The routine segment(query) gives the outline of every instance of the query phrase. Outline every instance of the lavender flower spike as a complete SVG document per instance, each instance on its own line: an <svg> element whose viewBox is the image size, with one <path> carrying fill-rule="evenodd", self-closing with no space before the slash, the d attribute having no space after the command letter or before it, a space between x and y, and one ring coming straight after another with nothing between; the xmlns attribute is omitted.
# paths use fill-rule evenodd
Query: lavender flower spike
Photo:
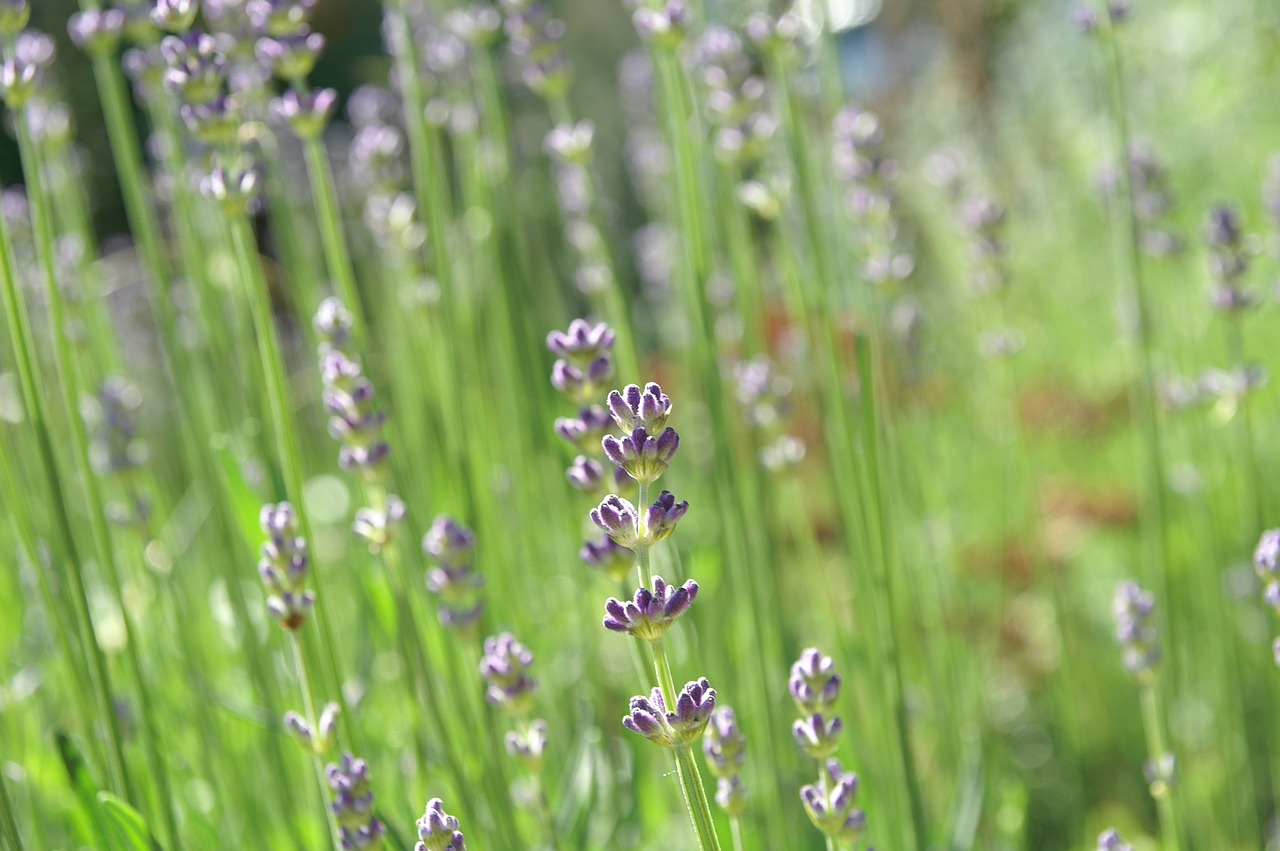
<svg viewBox="0 0 1280 851"><path fill-rule="evenodd" d="M859 777L853 772L845 772L837 759L830 759L825 766L827 777L821 786L810 784L801 788L801 798L807 813L813 823L820 831L838 842L851 843L858 841L865 832L865 812L856 806Z"/></svg>
<svg viewBox="0 0 1280 851"><path fill-rule="evenodd" d="M1153 596L1132 581L1125 581L1117 589L1113 604L1113 613L1115 621L1115 637L1122 647L1124 666L1129 673L1141 682L1153 681L1161 656L1161 649L1158 643L1156 630L1150 619L1155 605Z"/></svg>
<svg viewBox="0 0 1280 851"><path fill-rule="evenodd" d="M367 763L348 754L344 755L339 763L327 765L325 772L333 797L331 808L338 824L342 849L375 849L380 847L386 828L373 814L374 796L371 787Z"/></svg>
<svg viewBox="0 0 1280 851"><path fill-rule="evenodd" d="M811 757L818 760L826 759L833 756L838 747L838 738L843 726L842 721L836 716L827 717L821 713L815 713L806 718L795 721L793 725L793 735L800 748Z"/></svg>
<svg viewBox="0 0 1280 851"><path fill-rule="evenodd" d="M834 670L834 661L816 648L809 648L803 651L798 661L792 665L789 681L789 688L793 698L802 713L811 714L829 712L838 697L841 680Z"/></svg>
<svg viewBox="0 0 1280 851"><path fill-rule="evenodd" d="M720 706L713 712L703 739L703 750L708 766L717 779L717 790L715 796L718 805L731 816L739 816L746 805L747 791L740 774L745 761L745 739L737 724L734 711L729 706Z"/></svg>
<svg viewBox="0 0 1280 851"><path fill-rule="evenodd" d="M337 723L340 708L337 703L330 702L324 706L314 730L301 716L292 711L285 714L283 722L287 732L309 752L324 756L331 750L335 742Z"/></svg>
<svg viewBox="0 0 1280 851"><path fill-rule="evenodd" d="M586 541L579 553L581 560L590 567L604 573L615 582L621 582L626 578L635 561L635 555L633 551L618 544L611 538L606 536L597 541Z"/></svg>
<svg viewBox="0 0 1280 851"><path fill-rule="evenodd" d="M305 588L309 565L306 541L299 534L299 520L290 502L263 505L260 516L260 523L267 540L262 546L259 573L268 593L267 606L269 612L284 628L291 631L299 628L314 605L315 594Z"/></svg>
<svg viewBox="0 0 1280 851"><path fill-rule="evenodd" d="M628 435L620 438L610 435L604 437L601 444L605 454L613 463L625 469L632 478L643 483L651 483L661 477L679 449L679 435L673 428L668 427L657 437L652 436L644 426L638 426Z"/></svg>
<svg viewBox="0 0 1280 851"><path fill-rule="evenodd" d="M434 798L428 802L424 815L417 822L417 830L420 841L415 845L415 851L465 851L465 837L459 829L460 825L459 820L444 811L442 799Z"/></svg>
<svg viewBox="0 0 1280 851"><path fill-rule="evenodd" d="M541 767L548 737L548 725L543 719L534 719L522 730L507 733L504 739L504 744L509 755L521 762L528 771L537 773Z"/></svg>
<svg viewBox="0 0 1280 851"><path fill-rule="evenodd" d="M528 674L534 660L532 653L509 632L484 640L484 654L479 666L479 672L487 683L486 697L489 703L514 716L520 717L526 715L531 706L537 682Z"/></svg>
<svg viewBox="0 0 1280 851"><path fill-rule="evenodd" d="M607 402L613 418L625 433L630 434L637 428L642 427L649 433L659 432L665 425L672 407L671 399L665 394L657 383L648 382L643 390L636 384L627 385L622 391L614 390L609 394Z"/></svg>
<svg viewBox="0 0 1280 851"><path fill-rule="evenodd" d="M701 736L715 706L716 693L705 678L685 684L677 698L675 711L668 711L660 688L654 688L649 697L636 696L631 699L629 715L623 719L623 725L628 729L666 748L676 749L689 746Z"/></svg>
<svg viewBox="0 0 1280 851"><path fill-rule="evenodd" d="M695 581L689 580L682 586L669 586L661 576L653 576L653 591L646 588L638 588L632 601L623 602L611 597L606 604L606 615L603 624L607 630L628 634L652 642L660 641L673 623L687 611L696 598L699 587Z"/></svg>

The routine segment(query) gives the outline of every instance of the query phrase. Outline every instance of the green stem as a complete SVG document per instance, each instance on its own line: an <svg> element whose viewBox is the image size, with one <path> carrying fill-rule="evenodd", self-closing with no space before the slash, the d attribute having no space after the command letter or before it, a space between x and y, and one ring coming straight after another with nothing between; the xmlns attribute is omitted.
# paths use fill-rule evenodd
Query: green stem
<svg viewBox="0 0 1280 851"><path fill-rule="evenodd" d="M317 719L314 699L305 656L298 633L290 629L289 634L304 707L304 719L309 729L318 734ZM315 749L311 749L310 753L322 805L325 811L332 844L335 849L341 847L339 828L332 808L328 804L328 784L326 780L322 757Z"/></svg>
<svg viewBox="0 0 1280 851"><path fill-rule="evenodd" d="M649 482L638 481L637 530L640 536L640 541L636 547L637 565L640 583L640 587L648 589L652 587L652 577L650 565L650 546L644 539L644 519L648 504L648 498Z"/></svg>
<svg viewBox="0 0 1280 851"><path fill-rule="evenodd" d="M1143 721L1149 759L1152 765L1158 767L1162 757L1168 753L1164 725L1164 717L1157 686L1153 683L1141 685L1140 694ZM1166 785L1159 779L1152 783L1151 792L1156 801L1161 827L1162 835L1167 851L1180 851L1183 847L1181 826L1175 801L1176 788L1171 784Z"/></svg>
<svg viewBox="0 0 1280 851"><path fill-rule="evenodd" d="M356 347L361 350L367 323L366 315L356 282L354 269L349 248L344 234L332 169L323 143L316 137L303 140L303 149L321 234L321 241L329 273L333 278L338 293L355 318L352 334ZM316 305L307 305L308 310L314 309Z"/></svg>
<svg viewBox="0 0 1280 851"><path fill-rule="evenodd" d="M693 824L700 851L720 851L720 846L708 800L706 796L698 763L691 745L675 748L677 772L688 810Z"/></svg>

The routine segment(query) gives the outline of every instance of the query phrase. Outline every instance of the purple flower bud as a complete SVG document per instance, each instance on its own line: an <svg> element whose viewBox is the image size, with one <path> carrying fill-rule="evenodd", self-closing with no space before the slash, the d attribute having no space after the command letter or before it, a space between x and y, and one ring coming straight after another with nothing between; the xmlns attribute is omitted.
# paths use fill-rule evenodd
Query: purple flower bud
<svg viewBox="0 0 1280 851"><path fill-rule="evenodd" d="M1090 6L1083 3L1079 3L1070 10L1070 16L1072 24L1083 33L1090 34L1096 32L1099 24L1097 13Z"/></svg>
<svg viewBox="0 0 1280 851"><path fill-rule="evenodd" d="M332 296L322 301L313 320L313 326L325 346L329 349L343 349L349 341L354 323L353 316L340 299Z"/></svg>
<svg viewBox="0 0 1280 851"><path fill-rule="evenodd" d="M1124 841L1118 831L1114 829L1107 829L1099 836L1097 844L1097 851L1136 851L1133 845Z"/></svg>
<svg viewBox="0 0 1280 851"><path fill-rule="evenodd" d="M319 138L323 133L333 114L337 99L337 90L327 88L303 92L290 88L279 97L272 100L269 107L272 116L279 121L287 124L300 139L307 140Z"/></svg>
<svg viewBox="0 0 1280 851"><path fill-rule="evenodd" d="M555 430L558 436L584 451L595 451L601 444L602 440L613 426L613 419L605 409L597 404L580 409L578 416L574 418L558 418L555 423Z"/></svg>
<svg viewBox="0 0 1280 851"><path fill-rule="evenodd" d="M833 716L829 718L820 713L815 713L806 718L795 721L793 725L793 735L798 746L814 759L822 760L831 757L838 748L838 738L843 726L842 721L837 717Z"/></svg>
<svg viewBox="0 0 1280 851"><path fill-rule="evenodd" d="M1118 586L1112 608L1115 621L1115 638L1122 648L1124 665L1127 671L1141 682L1151 682L1154 678L1162 655L1155 627L1151 620L1155 604L1153 596L1132 581L1125 581Z"/></svg>
<svg viewBox="0 0 1280 851"><path fill-rule="evenodd" d="M1255 549L1253 557L1256 571L1260 578L1267 579L1280 578L1280 529L1272 529L1263 533Z"/></svg>
<svg viewBox="0 0 1280 851"><path fill-rule="evenodd" d="M445 566L456 567L470 564L475 549L475 537L473 531L446 514L436 517L422 542L422 548L427 555Z"/></svg>
<svg viewBox="0 0 1280 851"><path fill-rule="evenodd" d="M548 334L546 344L549 350L559 358L565 359L581 366L586 366L602 357L610 355L614 346L616 335L606 323L592 323L584 319L574 319L565 332L554 330Z"/></svg>
<svg viewBox="0 0 1280 851"><path fill-rule="evenodd" d="M558 391L574 400L586 402L598 397L613 376L613 364L611 356L606 352L585 365L581 365L562 359L555 361L552 371L552 384Z"/></svg>
<svg viewBox="0 0 1280 851"><path fill-rule="evenodd" d="M594 459L579 455L568 469L566 475L569 481L573 486L589 496L598 499L611 492L623 488L630 479L624 470L611 464L606 465Z"/></svg>
<svg viewBox="0 0 1280 851"><path fill-rule="evenodd" d="M459 820L444 811L442 799L434 798L427 803L425 814L417 821L417 831L419 839L415 851L465 851L465 840L460 828Z"/></svg>
<svg viewBox="0 0 1280 851"><path fill-rule="evenodd" d="M199 11L199 6L197 0L157 0L155 7L151 11L152 22L159 28L172 33L182 33L190 30Z"/></svg>
<svg viewBox="0 0 1280 851"><path fill-rule="evenodd" d="M830 759L825 766L827 778L825 783L805 785L801 790L801 798L809 818L818 830L838 842L853 843L861 839L865 830L865 813L856 807L858 780L857 774L844 771L838 760Z"/></svg>
<svg viewBox="0 0 1280 851"><path fill-rule="evenodd" d="M297 83L305 79L311 72L325 44L325 38L321 34L310 31L308 27L301 27L296 33L259 39L255 48L257 58L265 66L272 69L274 75L287 82Z"/></svg>
<svg viewBox="0 0 1280 851"><path fill-rule="evenodd" d="M254 211L259 203L260 181L259 171L250 166L234 165L232 166L217 166L201 180L200 187L201 192L205 197L222 205L227 214L234 217L242 216Z"/></svg>
<svg viewBox="0 0 1280 851"><path fill-rule="evenodd" d="M490 704L514 716L524 717L531 707L537 684L528 674L533 662L533 654L509 632L484 640L484 653L478 671L487 683L486 697Z"/></svg>
<svg viewBox="0 0 1280 851"><path fill-rule="evenodd" d="M838 698L841 680L835 672L834 662L831 657L823 655L817 648L807 648L792 666L789 679L789 689L794 700L802 713L807 714L828 713Z"/></svg>
<svg viewBox="0 0 1280 851"><path fill-rule="evenodd" d="M652 436L644 426L637 426L629 434L619 438L612 435L606 436L600 441L605 454L611 462L626 470L631 477L642 483L651 483L660 478L679 449L679 434L672 428L668 427L657 437Z"/></svg>
<svg viewBox="0 0 1280 851"><path fill-rule="evenodd" d="M73 43L91 56L109 56L117 49L125 23L125 15L120 9L91 8L72 15L68 23L68 33ZM4 24L0 21L0 31L4 31ZM1 7L4 0L0 0Z"/></svg>
<svg viewBox="0 0 1280 851"><path fill-rule="evenodd" d="M677 748L688 746L698 739L706 726L715 707L716 694L705 678L686 684L677 697L675 711L668 711L660 688L654 688L649 697L637 696L631 698L629 715L623 719L623 725L628 729L664 747Z"/></svg>
<svg viewBox="0 0 1280 851"><path fill-rule="evenodd" d="M613 390L608 397L608 406L614 420L625 434L631 434L638 428L643 428L649 433L655 433L664 428L672 407L671 399L665 394L657 383L648 382L642 391L637 384L630 384L621 391Z"/></svg>
<svg viewBox="0 0 1280 851"><path fill-rule="evenodd" d="M314 733L311 728L297 712L289 711L284 716L283 723L287 733L295 739L307 752L312 752L315 746Z"/></svg>
<svg viewBox="0 0 1280 851"><path fill-rule="evenodd" d="M574 124L558 124L549 132L544 141L544 150L563 164L571 164L584 167L589 162L594 130L593 124L589 121L584 121ZM552 346L552 337L556 335L558 344L566 337L571 337L575 330L572 322L567 335L554 330L548 337L548 347L560 357L570 357ZM608 333L611 345L613 332L603 322L596 326L587 328L589 333L594 333L597 328L604 328ZM585 324L583 320L573 320Z"/></svg>
<svg viewBox="0 0 1280 851"><path fill-rule="evenodd" d="M243 102L239 96L232 94L224 94L204 103L181 104L180 115L197 140L214 147L225 145L234 141L237 137L243 124Z"/></svg>
<svg viewBox="0 0 1280 851"><path fill-rule="evenodd" d="M617 583L625 580L635 562L635 555L633 551L618 544L611 538L607 536L597 541L586 541L580 551L580 559L590 567L601 572Z"/></svg>
<svg viewBox="0 0 1280 851"><path fill-rule="evenodd" d="M161 43L160 47L167 64L164 80L166 85L188 103L208 103L222 94L227 72L227 59L220 51L215 37L207 33L192 31L179 36L173 35L166 37Z"/></svg>
<svg viewBox="0 0 1280 851"><path fill-rule="evenodd" d="M604 532L618 545L632 550L636 548L640 541L639 516L634 506L624 498L611 494L603 500L597 508L592 509L589 516L593 523Z"/></svg>
<svg viewBox="0 0 1280 851"><path fill-rule="evenodd" d="M703 740L703 751L710 769L714 775L720 778L737 777L745 761L745 738L738 726L733 708L726 706L719 706L712 715Z"/></svg>
<svg viewBox="0 0 1280 851"><path fill-rule="evenodd" d="M627 634L653 642L661 640L672 624L686 612L696 598L699 587L695 581L689 580L682 586L670 586L659 576L653 576L653 591L646 588L637 589L633 600L623 602L611 597L606 604L606 616L603 623L606 629Z"/></svg>
<svg viewBox="0 0 1280 851"><path fill-rule="evenodd" d="M680 519L688 512L688 501L676 502L675 496L671 492L663 490L656 501L650 505L645 515L642 533L645 541L651 545L667 539L673 533Z"/></svg>
<svg viewBox="0 0 1280 851"><path fill-rule="evenodd" d="M404 502L394 495L387 495L385 508L380 510L368 507L361 508L356 511L353 523L353 533L366 541L370 552L376 555L383 549L394 542L407 511Z"/></svg>
<svg viewBox="0 0 1280 851"><path fill-rule="evenodd" d="M718 777L715 798L717 805L731 816L740 816L746 808L747 794L746 787L740 775L735 774L727 777Z"/></svg>
<svg viewBox="0 0 1280 851"><path fill-rule="evenodd" d="M689 13L684 0L666 0L663 6L656 8L642 6L633 13L633 25L642 41L653 42L662 48L670 50L675 48L683 41L689 27Z"/></svg>
<svg viewBox="0 0 1280 851"><path fill-rule="evenodd" d="M535 719L521 730L508 733L504 738L504 744L509 755L521 762L527 770L536 773L541 769L548 736L548 728L546 722L540 719Z"/></svg>

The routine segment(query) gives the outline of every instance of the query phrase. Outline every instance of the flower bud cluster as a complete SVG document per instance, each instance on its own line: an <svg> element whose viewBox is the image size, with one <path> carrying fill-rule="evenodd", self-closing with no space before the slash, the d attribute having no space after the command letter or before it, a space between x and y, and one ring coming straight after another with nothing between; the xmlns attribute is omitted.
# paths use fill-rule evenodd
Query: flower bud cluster
<svg viewBox="0 0 1280 851"><path fill-rule="evenodd" d="M1153 595L1132 581L1124 581L1117 587L1112 608L1115 625L1114 636L1121 647L1124 666L1127 672L1140 682L1147 683L1154 681L1162 655L1155 624L1151 621L1155 604Z"/></svg>
<svg viewBox="0 0 1280 851"><path fill-rule="evenodd" d="M290 711L285 714L283 722L287 732L307 751L322 756L327 755L332 749L336 740L337 723L341 708L337 703L331 702L325 705L314 727L298 713Z"/></svg>
<svg viewBox="0 0 1280 851"><path fill-rule="evenodd" d="M712 714L703 739L703 752L710 770L717 779L716 802L728 815L740 816L746 805L747 792L740 773L745 762L745 739L737 723L735 713L731 707L722 705L716 708Z"/></svg>
<svg viewBox="0 0 1280 851"><path fill-rule="evenodd" d="M893 186L897 176L897 164L887 153L883 127L877 115L849 105L838 113L833 123L833 158L837 177L846 184L848 207L863 233L864 274L868 280L877 283L896 283L905 280L914 269L914 261L910 254L898 250L899 230Z"/></svg>
<svg viewBox="0 0 1280 851"><path fill-rule="evenodd" d="M484 640L484 653L479 670L487 685L486 696L488 702L512 717L517 722L517 729L505 734L504 743L509 754L534 774L541 769L547 738L547 725L544 720L528 718L538 683L529 674L534 660L531 652L509 632Z"/></svg>
<svg viewBox="0 0 1280 851"><path fill-rule="evenodd" d="M5 50L3 60L0 64L0 95L11 110L22 110L37 96L45 85L45 76L53 64L56 53L55 43L49 35L34 29L26 29L21 32Z"/></svg>
<svg viewBox="0 0 1280 851"><path fill-rule="evenodd" d="M637 588L633 600L621 601L610 597L606 604L606 616L603 622L606 629L631 635L651 642L660 641L673 623L688 610L696 598L699 587L695 581L689 580L682 586L669 585L659 576L654 576L652 591L647 588Z"/></svg>
<svg viewBox="0 0 1280 851"><path fill-rule="evenodd" d="M856 806L857 774L845 772L834 756L844 723L832 713L840 691L841 679L835 670L834 660L816 648L807 648L792 666L788 682L789 691L802 716L793 725L793 735L797 744L805 753L819 762L825 775L817 783L804 786L801 791L801 799L812 823L824 834L837 842L855 842L860 839L865 825L865 814Z"/></svg>
<svg viewBox="0 0 1280 851"><path fill-rule="evenodd" d="M668 710L661 689L654 687L649 696L631 697L629 714L623 720L623 726L663 747L674 749L686 747L699 739L708 723L715 707L716 693L705 678L687 683L677 696L674 710Z"/></svg>
<svg viewBox="0 0 1280 851"><path fill-rule="evenodd" d="M345 849L379 849L387 829L373 814L374 798L366 762L345 753L340 762L326 766L325 775L330 787L332 797L331 808L339 828L341 847Z"/></svg>
<svg viewBox="0 0 1280 851"><path fill-rule="evenodd" d="M1263 585L1263 600L1280 616L1280 529L1272 529L1263 533L1254 551L1253 559L1256 572ZM1273 641L1273 652L1277 666L1280 666L1280 636Z"/></svg>
<svg viewBox="0 0 1280 851"><path fill-rule="evenodd" d="M504 18L504 28L508 37L508 48L520 68L522 81L531 91L547 100L554 100L562 97L567 89L573 70L563 46L566 29L564 22L552 16L548 6L536 0L500 0Z"/></svg>
<svg viewBox="0 0 1280 851"><path fill-rule="evenodd" d="M791 413L789 398L793 388L791 380L780 374L775 363L768 356L763 355L735 364L734 372L737 388L737 397L745 412L747 422L761 434L762 444L759 457L766 468L777 471L791 467L803 460L806 450L803 440L786 431L786 425Z"/></svg>
<svg viewBox="0 0 1280 851"><path fill-rule="evenodd" d="M338 299L331 297L321 304L313 324L321 338L319 349L320 369L324 386L323 403L330 415L329 434L342 445L339 450L339 464L344 469L358 473L367 483L374 484L383 480L390 450L383 433L386 414L375 406L375 391L372 382L364 375L361 361L348 347L352 320L350 314Z"/></svg>
<svg viewBox="0 0 1280 851"><path fill-rule="evenodd" d="M695 74L703 86L703 97L714 133L713 139L716 152L720 159L736 168L744 175L751 173L763 160L777 128L777 123L770 110L767 94L768 86L755 61L747 52L741 36L731 28L714 24L709 27L698 41L691 57Z"/></svg>
<svg viewBox="0 0 1280 851"><path fill-rule="evenodd" d="M426 584L429 591L440 598L439 620L445 626L460 633L469 634L473 632L483 612L483 603L479 598L479 591L484 585L484 577L473 568L475 540L473 531L449 516L441 515L435 519L422 541L423 551L436 565L427 571Z"/></svg>
<svg viewBox="0 0 1280 851"><path fill-rule="evenodd" d="M1166 257L1180 253L1184 247L1184 241L1171 226L1168 220L1176 204L1176 199L1171 189L1167 167L1159 159L1151 142L1138 140L1130 144L1127 161L1132 211L1140 231L1140 242L1143 252L1152 257ZM1108 168L1097 177L1097 185L1104 196L1114 200L1118 194L1120 176L1117 168Z"/></svg>
<svg viewBox="0 0 1280 851"><path fill-rule="evenodd" d="M287 630L297 630L315 604L315 593L305 588L309 569L309 558L305 539L300 534L300 523L297 513L289 502L263 505L260 515L260 525L267 539L262 546L259 564L259 573L268 593L267 606L269 613Z"/></svg>
<svg viewBox="0 0 1280 851"><path fill-rule="evenodd" d="M416 827L419 840L415 846L415 851L466 851L465 838L460 829L460 824L457 818L446 813L441 799L435 798L428 802L425 813L417 822Z"/></svg>
<svg viewBox="0 0 1280 851"><path fill-rule="evenodd" d="M1245 245L1245 235L1239 211L1235 207L1223 204L1213 207L1208 214L1205 229L1205 238L1209 253L1209 270L1213 283L1209 301L1213 308L1223 314L1234 317L1239 316L1257 307L1262 302L1258 296L1244 288L1243 281L1250 265L1250 257Z"/></svg>

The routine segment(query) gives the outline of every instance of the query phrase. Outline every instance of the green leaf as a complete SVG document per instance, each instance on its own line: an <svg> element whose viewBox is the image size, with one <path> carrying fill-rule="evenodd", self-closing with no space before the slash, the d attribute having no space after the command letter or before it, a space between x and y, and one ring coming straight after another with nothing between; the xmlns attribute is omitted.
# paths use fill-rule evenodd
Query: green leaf
<svg viewBox="0 0 1280 851"><path fill-rule="evenodd" d="M126 802L107 792L100 792L97 797L110 822L121 845L127 851L163 851L162 847L151 833L140 813Z"/></svg>
<svg viewBox="0 0 1280 851"><path fill-rule="evenodd" d="M70 736L61 730L54 734L59 754L71 785L91 821L98 837L90 837L91 844L99 844L99 838L110 838L114 836L108 829L104 811L99 802L97 786L89 772L86 760Z"/></svg>

